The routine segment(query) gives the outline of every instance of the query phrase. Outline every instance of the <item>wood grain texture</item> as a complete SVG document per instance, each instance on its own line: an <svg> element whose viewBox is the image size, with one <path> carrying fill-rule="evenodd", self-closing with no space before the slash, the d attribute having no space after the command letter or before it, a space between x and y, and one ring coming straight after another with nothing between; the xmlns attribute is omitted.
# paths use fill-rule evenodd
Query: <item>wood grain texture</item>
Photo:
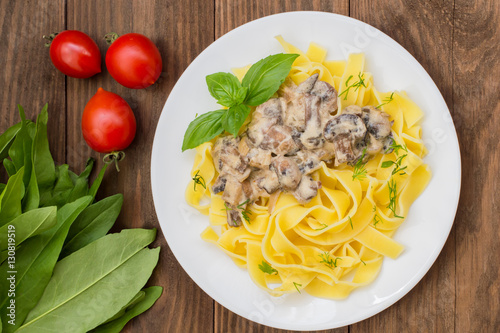
<svg viewBox="0 0 500 333"><path fill-rule="evenodd" d="M437 1L391 1L377 0L375 1L351 1L351 16L361 20L379 29L394 39L411 53L429 73L440 90L451 110L453 109L453 65L452 60L453 20L453 0ZM455 309L455 233L453 230L442 252L432 267L416 287L397 303L379 314L362 322L351 326L351 333L380 331L395 332L450 332L454 331Z"/></svg>
<svg viewBox="0 0 500 333"><path fill-rule="evenodd" d="M45 42L41 36L65 29L65 23L64 0L59 0L48 2L28 2L20 1L0 0L0 34L2 38L0 45L0 127L2 131L21 120L16 105L20 104L24 107L27 117L34 120L46 102L49 103L50 111L49 127L59 129L49 133L49 140L54 160L62 164L65 160L65 135L66 113L65 76L56 70L50 61L48 48L43 47Z"/></svg>
<svg viewBox="0 0 500 333"><path fill-rule="evenodd" d="M454 75L453 96L456 122L461 144L462 163L463 169L461 198L456 221L456 315L455 326L456 332L500 332L500 236L499 219L500 215L498 177L500 170L500 142L498 133L500 126L500 66L499 62L500 48L500 3L496 1L471 1L455 0L454 39L453 49Z"/></svg>
<svg viewBox="0 0 500 333"><path fill-rule="evenodd" d="M327 1L318 0L310 1L271 1L239 0L235 1L229 0L216 0L215 23L215 37L218 38L229 31L241 25L253 20L266 16L282 12L295 11L319 11L332 12L345 15L349 15L349 3L347 0ZM257 323L265 323L266 317L271 316L273 311L273 305L270 301L259 306L256 305L255 311L247 315L255 321L248 320L233 313L216 302L215 303L215 317L214 332L264 332L268 333L285 332L292 332L270 328ZM339 329L324 331L322 332L348 333L348 328L344 327Z"/></svg>
<svg viewBox="0 0 500 333"><path fill-rule="evenodd" d="M164 286L164 293L152 309L126 327L125 332L204 332L213 326L213 301L187 275L177 262L167 245L159 227L153 205L150 182L150 154L157 122L166 99L173 86L184 70L195 57L213 41L213 3L201 0L181 3L177 1L139 1L133 0L116 2L96 1L67 1L68 28L85 31L99 44L103 57L103 72L87 81L68 78L67 86L68 106L68 128L75 129L68 133L67 145L68 149L67 159L70 165L82 167L89 155L101 160L102 156L94 153L87 147L79 129L83 110L87 102L96 92L99 87L118 94L130 104L137 119L137 131L135 140L126 151L127 156L120 166L119 175L113 167L108 170L98 196L102 197L118 193L124 193L124 202L121 214L115 226L115 231L124 228L141 227L158 229L158 237L153 246L161 246L160 261L149 284ZM125 88L112 79L105 69L104 58L107 46L103 39L104 34L112 31L121 34L136 32L148 36L159 48L163 62L163 72L158 82L146 89L137 90Z"/></svg>

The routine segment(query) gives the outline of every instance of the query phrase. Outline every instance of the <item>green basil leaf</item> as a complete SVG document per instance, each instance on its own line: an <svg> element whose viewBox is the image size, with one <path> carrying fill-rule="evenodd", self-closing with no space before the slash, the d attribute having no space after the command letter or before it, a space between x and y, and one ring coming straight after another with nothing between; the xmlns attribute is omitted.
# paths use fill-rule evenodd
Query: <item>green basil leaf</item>
<svg viewBox="0 0 500 333"><path fill-rule="evenodd" d="M242 86L250 88L244 104L252 106L256 106L265 102L276 92L287 76L295 59L300 55L297 54L275 54L265 58L252 65L242 80Z"/></svg>
<svg viewBox="0 0 500 333"><path fill-rule="evenodd" d="M8 246L7 235L10 231L9 226L13 226L15 233L15 243L16 247L29 238L37 235L53 227L56 223L56 218L57 208L53 206L54 207L48 207L31 210L18 216L7 225L0 227L0 241L0 251L6 250Z"/></svg>
<svg viewBox="0 0 500 333"><path fill-rule="evenodd" d="M101 184L107 168L108 164L104 164L100 171L98 175L92 184L89 190L88 195L92 196L93 200L94 199Z"/></svg>
<svg viewBox="0 0 500 333"><path fill-rule="evenodd" d="M7 129L0 137L0 160L2 160L8 156L8 152L17 134L21 128L22 123L20 122Z"/></svg>
<svg viewBox="0 0 500 333"><path fill-rule="evenodd" d="M123 202L123 194L117 194L106 198L86 208L78 217L72 225L70 229L61 254L61 258L66 256L74 252L96 240L106 235L113 225L120 213Z"/></svg>
<svg viewBox="0 0 500 333"><path fill-rule="evenodd" d="M232 134L236 137L241 127L248 116L250 112L250 107L245 105L241 104L236 106L229 108L224 114L222 118L222 125L224 129L228 132Z"/></svg>
<svg viewBox="0 0 500 333"><path fill-rule="evenodd" d="M391 167L394 163L393 161L384 161L381 166L383 168L387 168Z"/></svg>
<svg viewBox="0 0 500 333"><path fill-rule="evenodd" d="M223 132L222 122L222 118L226 110L217 110L208 112L197 117L189 124L188 128L185 133L183 142L182 147L182 151L189 149L195 148L201 144L211 140L212 139Z"/></svg>
<svg viewBox="0 0 500 333"><path fill-rule="evenodd" d="M218 103L224 106L231 107L241 103L245 100L246 95L248 91L248 87L242 87L240 82L234 75L229 73L219 72L207 76L206 81L210 94L216 99Z"/></svg>
<svg viewBox="0 0 500 333"><path fill-rule="evenodd" d="M92 198L87 196L66 205L57 211L57 221L55 226L40 234L25 241L16 251L15 261L16 279L16 320L15 325L9 325L4 328L4 333L8 333L13 332L22 324L28 313L37 303L49 282L70 226L76 218L90 203ZM8 289L8 283L7 276L9 269L9 260L6 260L0 267L0 290L4 291ZM7 304L9 300L7 293L0 293L0 317L6 322L8 313Z"/></svg>
<svg viewBox="0 0 500 333"><path fill-rule="evenodd" d="M154 305L156 301L161 295L163 291L163 288L158 286L151 286L153 287L146 288L142 290L144 294L139 300L128 306L123 314L116 319L100 326L90 332L91 333L118 333L122 330L126 323L136 316L144 312Z"/></svg>
<svg viewBox="0 0 500 333"><path fill-rule="evenodd" d="M0 196L0 227L6 224L17 216L21 215L22 211L21 201L24 196L25 192L24 184L23 183L24 167L20 167L22 168L14 175L10 177L6 186L6 187Z"/></svg>
<svg viewBox="0 0 500 333"><path fill-rule="evenodd" d="M28 315L23 325L17 332L86 332L96 327L120 311L141 289L145 285L158 261L160 248L152 249L144 248L155 239L156 231L141 229L124 230L118 234L111 234L101 238L58 262L54 269L52 277L46 287L40 300Z"/></svg>

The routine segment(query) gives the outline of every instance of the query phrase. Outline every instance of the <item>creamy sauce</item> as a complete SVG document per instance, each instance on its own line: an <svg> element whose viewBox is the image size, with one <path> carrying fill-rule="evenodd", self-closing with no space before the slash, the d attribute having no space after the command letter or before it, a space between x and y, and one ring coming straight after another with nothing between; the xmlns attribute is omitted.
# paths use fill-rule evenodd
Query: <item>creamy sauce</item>
<svg viewBox="0 0 500 333"><path fill-rule="evenodd" d="M311 174L319 168L322 161L329 162L355 164L366 151L365 160L380 152L388 152L392 140L390 120L387 114L371 106L365 107L350 106L337 115L337 92L330 84L317 80L319 75L315 74L298 86L289 81L285 82L278 93L279 97L271 99L256 108L246 131L240 137L226 136L220 137L215 143L212 154L219 176L211 190L215 193L223 192L222 197L226 204L229 226L240 226L243 217L242 213L248 204L262 197L268 197L280 191L291 193L300 203L306 203L316 196L322 183L311 178Z"/></svg>

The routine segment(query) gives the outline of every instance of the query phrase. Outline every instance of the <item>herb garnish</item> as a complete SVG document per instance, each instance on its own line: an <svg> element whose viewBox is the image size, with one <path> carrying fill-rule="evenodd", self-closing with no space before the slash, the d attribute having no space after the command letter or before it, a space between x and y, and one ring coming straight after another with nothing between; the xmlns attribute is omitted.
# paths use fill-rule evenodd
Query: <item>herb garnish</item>
<svg viewBox="0 0 500 333"><path fill-rule="evenodd" d="M335 267L337 267L337 260L342 260L342 258L338 257L337 257L334 259L330 258L330 254L328 252L324 252L324 253L319 255L322 260L321 259L320 263L323 263L328 267L332 269Z"/></svg>
<svg viewBox="0 0 500 333"><path fill-rule="evenodd" d="M393 91L390 96L383 99L383 103L375 107L377 108L377 109L384 105L388 104L393 101L393 97L394 93Z"/></svg>
<svg viewBox="0 0 500 333"><path fill-rule="evenodd" d="M246 201L238 205L237 208L241 210L242 217L244 218L247 223L250 223L250 219L249 215L252 215L252 212L244 207L243 206L247 204L249 201L249 199L246 200Z"/></svg>
<svg viewBox="0 0 500 333"><path fill-rule="evenodd" d="M315 229L313 230L317 231L322 230L328 227L328 225L323 223L319 223L324 227Z"/></svg>
<svg viewBox="0 0 500 333"><path fill-rule="evenodd" d="M196 191L196 186L197 184L201 185L205 190L206 188L206 183L204 179L201 175L199 175L200 170L197 170L197 171L193 178L192 179L194 182L194 191Z"/></svg>
<svg viewBox="0 0 500 333"><path fill-rule="evenodd" d="M353 228L353 226L352 221L350 216L348 216L349 221L351 228L352 230Z"/></svg>
<svg viewBox="0 0 500 333"><path fill-rule="evenodd" d="M387 149L385 153L388 153L391 149L394 150L395 154L398 155L399 155L399 150L401 149L407 152L408 152L408 150L406 144L404 145L400 145L396 144L396 141L392 138L391 137L392 142L388 149Z"/></svg>
<svg viewBox="0 0 500 333"><path fill-rule="evenodd" d="M236 208L240 210L241 210L241 214L247 223L250 223L250 216L248 215L252 215L252 212L244 207L249 201L249 199L247 199L247 200L239 204ZM224 204L225 208L223 208L220 210L231 211L232 209L232 208L228 206L227 202L224 202Z"/></svg>
<svg viewBox="0 0 500 333"><path fill-rule="evenodd" d="M366 263L361 259L360 260L366 267Z"/></svg>
<svg viewBox="0 0 500 333"><path fill-rule="evenodd" d="M263 260L261 265L260 263L258 266L259 268L263 273L271 274L269 275L278 274L278 272L276 269L272 268L272 266L268 264L268 263Z"/></svg>
<svg viewBox="0 0 500 333"><path fill-rule="evenodd" d="M396 183L392 177L388 184L389 192L389 197L390 201L388 206L387 206L393 213L395 218L405 218L402 216L400 216L396 214L396 204L397 190Z"/></svg>
<svg viewBox="0 0 500 333"><path fill-rule="evenodd" d="M361 156L357 161L354 167L352 179L354 182L354 179L359 178L357 179L362 180L366 178L367 171L365 167L366 163L362 163L366 153L366 147L363 151Z"/></svg>
<svg viewBox="0 0 500 333"><path fill-rule="evenodd" d="M349 76L345 83L346 88L338 95L339 97L345 94L344 99L345 100L347 100L348 95L351 88L354 88L354 91L356 91L362 86L366 88L364 77L364 73L359 72L358 75L358 81L354 82L353 84L349 85L350 80L353 78L353 74Z"/></svg>
<svg viewBox="0 0 500 333"><path fill-rule="evenodd" d="M375 213L373 220L374 223L373 224L376 229L376 226L377 224L382 222L381 218L376 214Z"/></svg>
<svg viewBox="0 0 500 333"><path fill-rule="evenodd" d="M294 282L293 283L298 292L301 293L298 287L298 286L302 287L302 284L301 284Z"/></svg>
<svg viewBox="0 0 500 333"><path fill-rule="evenodd" d="M403 175L407 173L404 171L407 167L408 166L401 167L402 160L408 155L406 153L405 155L399 156L396 161L397 162L391 161L384 161L381 166L383 168L388 168L392 166L393 165L395 165L395 167L393 171L392 170L392 175L394 175L400 172L402 172L398 174Z"/></svg>
<svg viewBox="0 0 500 333"><path fill-rule="evenodd" d="M218 135L226 131L236 137L240 129L250 112L250 106L257 106L267 101L279 88L289 73L293 62L300 55L296 54L275 54L265 58L252 65L244 77L241 84L234 74L220 72L206 76L206 81L210 94L217 99L217 103L228 108L208 112L196 117L189 125L185 133L181 151L194 148L205 142L209 141Z"/></svg>

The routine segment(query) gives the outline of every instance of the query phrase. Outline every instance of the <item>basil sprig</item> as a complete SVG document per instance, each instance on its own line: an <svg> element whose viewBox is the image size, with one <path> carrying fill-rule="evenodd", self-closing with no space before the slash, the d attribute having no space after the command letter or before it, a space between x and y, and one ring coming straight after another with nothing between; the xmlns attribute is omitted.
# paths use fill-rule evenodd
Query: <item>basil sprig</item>
<svg viewBox="0 0 500 333"><path fill-rule="evenodd" d="M208 112L197 117L190 123L185 133L181 151L194 148L212 139L225 131L236 136L251 110L250 106L256 106L268 101L279 88L289 73L292 65L298 54L276 54L267 57L252 65L244 77L241 83L233 74L220 72L209 75L205 78L210 93L217 101L217 103L228 108Z"/></svg>

